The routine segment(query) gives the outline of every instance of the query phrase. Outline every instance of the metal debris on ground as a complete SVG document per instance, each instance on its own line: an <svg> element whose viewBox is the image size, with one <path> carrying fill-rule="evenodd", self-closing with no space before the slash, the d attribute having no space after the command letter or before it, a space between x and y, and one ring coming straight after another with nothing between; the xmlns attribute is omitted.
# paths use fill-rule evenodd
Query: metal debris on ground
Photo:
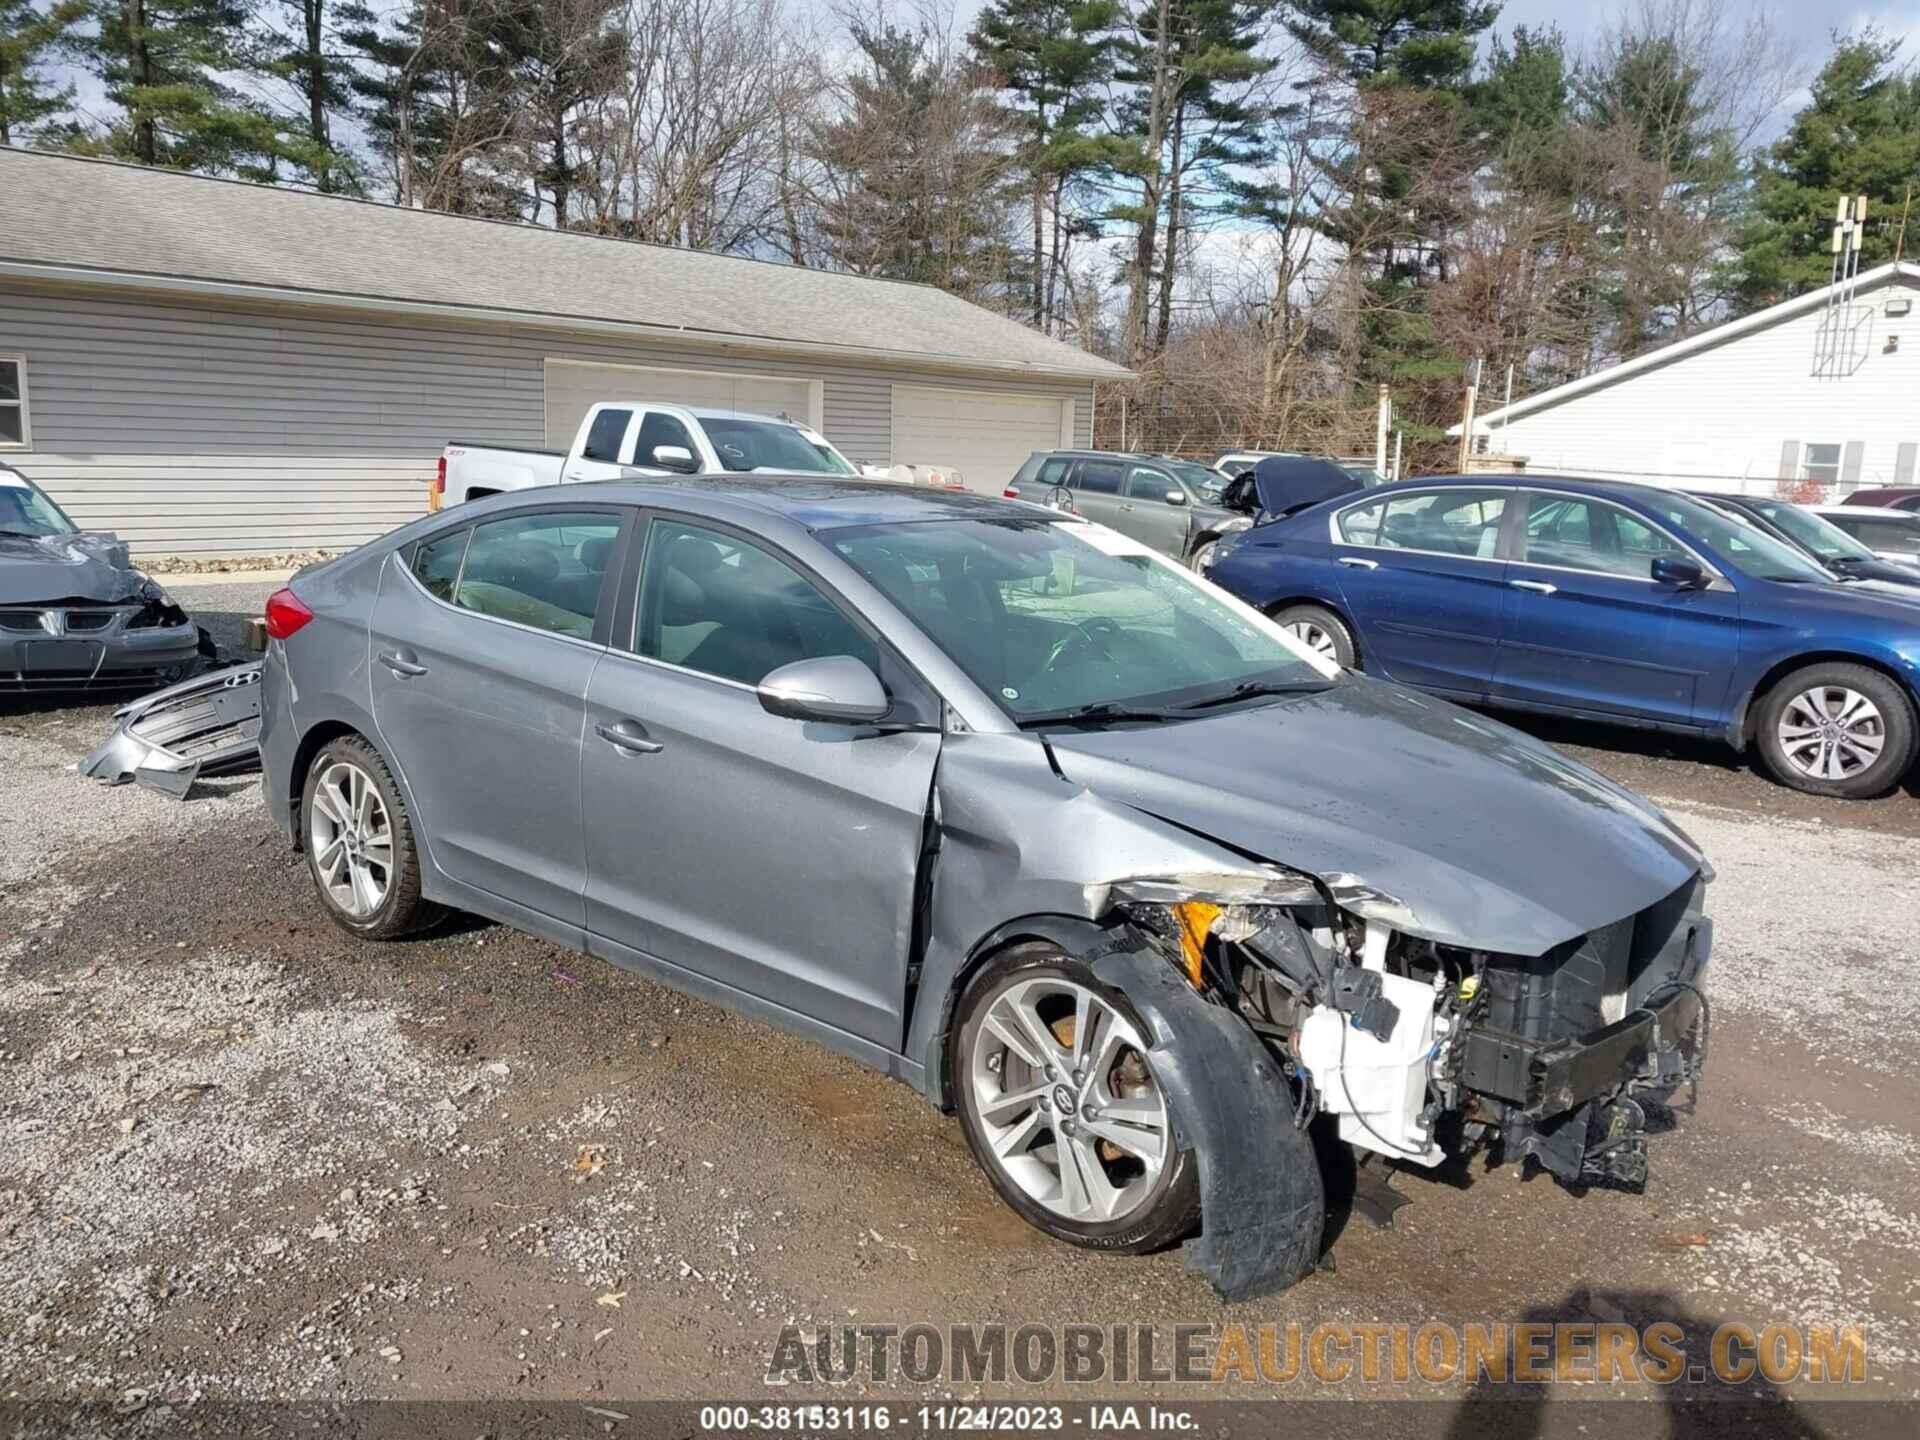
<svg viewBox="0 0 1920 1440"><path fill-rule="evenodd" d="M132 781L183 800L198 778L231 772L258 761L260 721L260 662L255 661L208 672L142 698L116 711L114 733L79 764L79 773L116 785Z"/></svg>

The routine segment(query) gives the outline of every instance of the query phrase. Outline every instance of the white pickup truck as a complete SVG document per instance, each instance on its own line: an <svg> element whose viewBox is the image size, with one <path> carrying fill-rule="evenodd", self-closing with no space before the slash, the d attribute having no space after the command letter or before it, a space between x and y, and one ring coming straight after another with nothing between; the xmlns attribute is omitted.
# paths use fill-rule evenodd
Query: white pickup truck
<svg viewBox="0 0 1920 1440"><path fill-rule="evenodd" d="M431 509L487 495L553 484L612 479L634 474L690 474L763 471L851 476L860 472L821 435L789 419L724 410L635 402L602 402L591 406L567 452L453 442L443 450L429 501Z"/></svg>

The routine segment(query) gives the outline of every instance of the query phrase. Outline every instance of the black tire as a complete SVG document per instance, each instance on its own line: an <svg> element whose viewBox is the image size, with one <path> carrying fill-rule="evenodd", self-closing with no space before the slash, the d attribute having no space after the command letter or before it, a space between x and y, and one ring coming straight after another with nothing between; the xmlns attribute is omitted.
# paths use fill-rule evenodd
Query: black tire
<svg viewBox="0 0 1920 1440"><path fill-rule="evenodd" d="M1916 721L1913 704L1901 686L1883 673L1863 665L1820 661L1784 676L1761 700L1757 720L1757 745L1769 771L1784 785L1809 793L1844 799L1866 799L1885 793L1898 783L1914 762L1916 746ZM1870 719L1856 733L1880 738L1878 756L1848 773L1822 775L1805 768L1807 762L1817 767L1826 754L1836 756L1839 770L1860 759L1860 752L1844 744L1792 751L1780 732L1784 721L1808 716L1805 702L1796 710L1796 702L1811 695L1821 695L1823 710L1844 709L1843 692L1865 698L1879 714L1877 723Z"/></svg>
<svg viewBox="0 0 1920 1440"><path fill-rule="evenodd" d="M1296 627L1316 631L1331 641L1332 657L1344 668L1359 668L1357 646L1351 631L1343 619L1324 607L1308 604L1287 606L1276 612L1273 617L1277 623L1290 630Z"/></svg>
<svg viewBox="0 0 1920 1440"><path fill-rule="evenodd" d="M346 932L366 940L397 939L435 924L445 913L443 907L422 898L419 856L405 800L383 756L370 742L355 734L330 740L312 757L302 783L302 846L317 895L330 918ZM311 836L315 792L330 767L343 763L355 766L369 778L386 812L392 849L385 894L380 903L364 916L355 916L336 899L322 879Z"/></svg>
<svg viewBox="0 0 1920 1440"><path fill-rule="evenodd" d="M989 961L970 980L959 1001L948 1058L950 1090L967 1142L976 1160L1006 1204L1036 1228L1053 1237L1084 1248L1114 1253L1139 1254L1167 1248L1192 1234L1200 1222L1198 1165L1193 1151L1184 1148L1171 1155L1146 1198L1117 1221L1078 1222L1055 1213L1033 1199L1003 1171L990 1149L968 1074L975 1040L982 1026L990 1000L1016 979L1059 978L1090 990L1139 1029L1143 1028L1124 996L1095 979L1088 967L1052 945L1036 943L1014 946Z"/></svg>

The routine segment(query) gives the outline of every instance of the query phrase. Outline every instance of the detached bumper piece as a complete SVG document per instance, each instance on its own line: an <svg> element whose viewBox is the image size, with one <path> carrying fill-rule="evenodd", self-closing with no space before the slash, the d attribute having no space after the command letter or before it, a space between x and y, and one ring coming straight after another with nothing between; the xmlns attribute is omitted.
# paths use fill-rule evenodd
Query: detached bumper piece
<svg viewBox="0 0 1920 1440"><path fill-rule="evenodd" d="M79 764L80 773L113 785L132 781L177 798L185 798L197 778L232 772L258 762L260 717L260 661L213 671L151 694L117 711L114 733Z"/></svg>

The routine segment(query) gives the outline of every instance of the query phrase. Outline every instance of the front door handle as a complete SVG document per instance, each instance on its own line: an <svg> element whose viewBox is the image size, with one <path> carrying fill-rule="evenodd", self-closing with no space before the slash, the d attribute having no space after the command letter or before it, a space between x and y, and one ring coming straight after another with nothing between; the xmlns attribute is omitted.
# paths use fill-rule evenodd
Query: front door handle
<svg viewBox="0 0 1920 1440"><path fill-rule="evenodd" d="M1557 587L1549 583L1525 580L1513 580L1508 583L1513 587L1545 595L1551 595L1557 592Z"/></svg>
<svg viewBox="0 0 1920 1440"><path fill-rule="evenodd" d="M403 649L398 651L383 651L378 653L378 661L397 676L404 678L416 677L428 673L428 667L419 664L410 650Z"/></svg>
<svg viewBox="0 0 1920 1440"><path fill-rule="evenodd" d="M648 739L645 727L635 720L625 719L613 724L596 724L595 733L615 748L627 754L653 754L663 750L663 744Z"/></svg>
<svg viewBox="0 0 1920 1440"><path fill-rule="evenodd" d="M1338 561L1342 565L1370 570L1378 569L1378 562L1360 557L1342 556Z"/></svg>

